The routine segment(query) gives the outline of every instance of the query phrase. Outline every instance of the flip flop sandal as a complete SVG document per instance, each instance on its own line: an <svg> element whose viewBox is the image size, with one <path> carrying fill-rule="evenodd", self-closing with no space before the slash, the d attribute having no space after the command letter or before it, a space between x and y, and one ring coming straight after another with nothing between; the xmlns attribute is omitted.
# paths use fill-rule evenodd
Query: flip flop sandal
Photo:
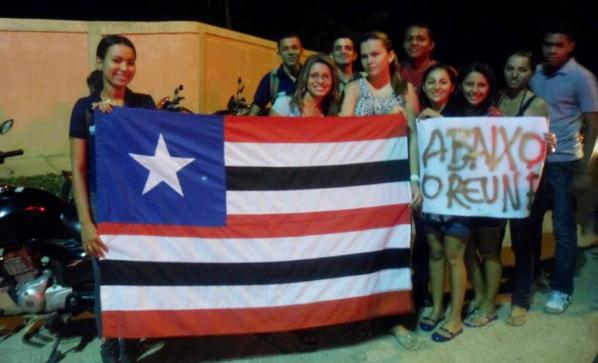
<svg viewBox="0 0 598 363"><path fill-rule="evenodd" d="M445 319L445 317L444 316L437 319L434 319L430 317L423 317L419 323L420 330L428 332L434 330L439 323Z"/></svg>
<svg viewBox="0 0 598 363"><path fill-rule="evenodd" d="M391 329L391 333L404 348L412 351L417 350L419 344L417 336L413 332L403 333L396 329Z"/></svg>
<svg viewBox="0 0 598 363"><path fill-rule="evenodd" d="M457 336L461 334L463 331L463 329L460 329L460 330L456 332L452 332L447 329L443 327L440 327L437 332L433 333L431 337L433 341L441 343L447 342L453 339ZM444 335L439 334L440 332L444 333Z"/></svg>
<svg viewBox="0 0 598 363"><path fill-rule="evenodd" d="M506 321L507 323L508 324L512 326L522 326L526 324L527 320L527 314L523 314L521 315L513 316L509 316Z"/></svg>
<svg viewBox="0 0 598 363"><path fill-rule="evenodd" d="M497 319L497 315L496 312L489 314L485 314L478 311L478 312L470 315L464 320L463 324L468 327L482 327Z"/></svg>

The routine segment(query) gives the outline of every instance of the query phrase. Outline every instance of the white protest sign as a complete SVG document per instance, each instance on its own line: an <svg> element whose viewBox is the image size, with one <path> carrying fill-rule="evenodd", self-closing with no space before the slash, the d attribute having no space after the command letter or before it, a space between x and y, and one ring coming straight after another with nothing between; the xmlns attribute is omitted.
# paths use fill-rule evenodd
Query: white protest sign
<svg viewBox="0 0 598 363"><path fill-rule="evenodd" d="M420 175L420 187L424 198L423 211L429 213L464 216L479 216L503 218L523 218L529 215L529 211L533 197L538 185L546 154L546 145L543 134L548 131L547 119L541 117L453 117L449 118L432 118L418 121L417 125L419 149Z"/></svg>

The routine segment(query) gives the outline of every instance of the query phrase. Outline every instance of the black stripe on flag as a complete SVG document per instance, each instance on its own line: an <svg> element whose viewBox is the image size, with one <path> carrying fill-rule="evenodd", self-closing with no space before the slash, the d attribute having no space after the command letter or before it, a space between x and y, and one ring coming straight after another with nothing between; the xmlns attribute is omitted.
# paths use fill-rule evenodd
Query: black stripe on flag
<svg viewBox="0 0 598 363"><path fill-rule="evenodd" d="M245 191L266 190L286 190L331 188L384 183L409 180L410 173L408 159L344 165L299 167L226 167L227 190Z"/></svg>
<svg viewBox="0 0 598 363"><path fill-rule="evenodd" d="M410 255L410 249L388 249L380 251L348 255L305 260L258 263L199 263L145 262L113 260L100 260L101 272L101 285L189 286L200 285L255 285L288 283L335 278L340 277L373 273L380 270L409 267Z"/></svg>

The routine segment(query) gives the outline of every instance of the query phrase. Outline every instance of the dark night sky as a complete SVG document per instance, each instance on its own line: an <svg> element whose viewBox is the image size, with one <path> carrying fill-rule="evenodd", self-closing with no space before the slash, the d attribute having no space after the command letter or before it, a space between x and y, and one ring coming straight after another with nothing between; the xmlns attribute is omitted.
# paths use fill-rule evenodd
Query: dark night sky
<svg viewBox="0 0 598 363"><path fill-rule="evenodd" d="M514 50L527 49L538 53L539 31L543 23L555 20L565 20L578 26L579 33L576 56L580 62L594 71L598 72L598 51L594 50L598 42L598 6L581 6L582 0L558 1L537 0L469 1L446 0L442 1L419 0L399 1L381 1L373 0L356 2L345 0L291 2L280 0L230 0L231 25L234 30L274 40L280 32L294 30L302 35L307 48L327 52L333 35L347 32L357 34L369 30L383 30L391 35L400 54L400 43L404 28L412 21L422 21L431 25L436 34L436 44L435 57L458 67L474 59L486 61L499 70L508 54ZM161 1L149 0L141 2L123 1L48 0L44 1L32 1L25 0L0 5L0 17L87 20L139 20L144 21L189 20L199 21L219 26L226 26L224 0L169 0ZM285 10L292 6L296 10Z"/></svg>

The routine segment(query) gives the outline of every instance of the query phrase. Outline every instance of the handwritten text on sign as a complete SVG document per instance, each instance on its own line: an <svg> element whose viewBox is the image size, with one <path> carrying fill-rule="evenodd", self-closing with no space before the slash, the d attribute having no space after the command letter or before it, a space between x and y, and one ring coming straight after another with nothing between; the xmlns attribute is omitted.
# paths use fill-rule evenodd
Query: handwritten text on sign
<svg viewBox="0 0 598 363"><path fill-rule="evenodd" d="M542 170L546 152L546 146L543 135L547 130L547 120L542 117L457 117L453 118L434 118L418 121L418 131L421 191L424 197L423 211L429 213L466 216L481 216L507 218L522 218L528 215Z"/></svg>

